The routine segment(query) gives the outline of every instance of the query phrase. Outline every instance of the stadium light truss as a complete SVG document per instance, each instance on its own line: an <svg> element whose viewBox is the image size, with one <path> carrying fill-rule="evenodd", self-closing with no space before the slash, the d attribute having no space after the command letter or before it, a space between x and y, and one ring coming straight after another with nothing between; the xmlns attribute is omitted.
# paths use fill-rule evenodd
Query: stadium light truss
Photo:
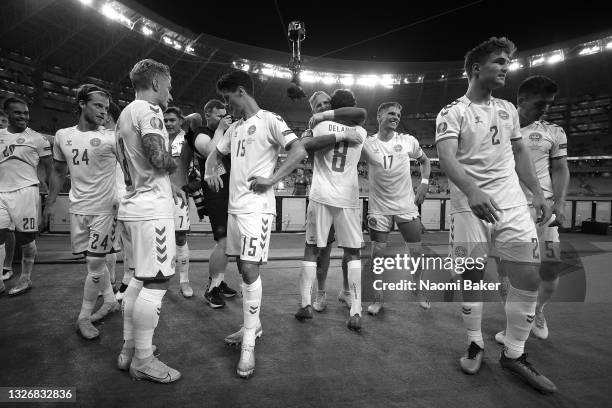
<svg viewBox="0 0 612 408"><path fill-rule="evenodd" d="M426 73L382 74L360 74L344 72L334 73L305 70L300 73L300 80L306 83L321 83L325 85L336 85L351 86L356 85L368 88L377 87L392 88L397 85L404 84L418 84L427 81L445 81L467 79L467 74L461 69L450 69L443 72L438 72L437 76L430 75L425 79ZM118 1L98 0L77 0L82 4L92 8L111 20L115 21L132 30L136 27L138 32L147 37L157 38L161 43L178 51L182 51L197 57L196 40L190 39L146 18ZM522 69L527 65L531 68L545 65L553 65L575 56L583 56L612 51L612 35L601 39L595 40L580 44L570 49L559 49L544 53L519 58L512 60L509 67L510 72ZM288 67L249 60L238 60L231 63L234 68L261 75L266 78L274 78L291 79L291 73Z"/></svg>

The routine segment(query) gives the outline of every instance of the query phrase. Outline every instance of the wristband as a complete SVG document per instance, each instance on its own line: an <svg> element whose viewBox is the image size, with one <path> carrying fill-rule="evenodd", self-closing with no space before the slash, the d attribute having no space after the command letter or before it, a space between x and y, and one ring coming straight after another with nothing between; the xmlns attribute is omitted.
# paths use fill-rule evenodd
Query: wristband
<svg viewBox="0 0 612 408"><path fill-rule="evenodd" d="M421 180L421 184L429 184L429 179L422 178L424 179Z"/></svg>

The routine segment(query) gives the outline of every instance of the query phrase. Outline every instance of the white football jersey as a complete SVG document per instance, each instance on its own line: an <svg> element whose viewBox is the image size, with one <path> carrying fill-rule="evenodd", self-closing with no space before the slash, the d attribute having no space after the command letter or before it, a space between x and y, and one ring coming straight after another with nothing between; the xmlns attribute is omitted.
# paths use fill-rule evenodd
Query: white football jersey
<svg viewBox="0 0 612 408"><path fill-rule="evenodd" d="M567 138L563 128L557 125L543 121L536 121L531 124L520 129L525 143L529 149L530 155L535 167L537 177L540 183L545 198L549 199L553 198L552 180L550 174L550 160L559 159L567 156ZM521 183L521 185L529 203L531 203L533 195L526 186Z"/></svg>
<svg viewBox="0 0 612 408"><path fill-rule="evenodd" d="M125 196L127 192L126 187L125 176L122 169L120 164L117 161L116 170L116 182L117 194L117 198L119 202Z"/></svg>
<svg viewBox="0 0 612 408"><path fill-rule="evenodd" d="M511 141L521 139L521 135L518 114L515 108L510 102L492 97L489 104L474 104L466 96L462 97L443 108L437 116L436 125L436 143L449 138L458 138L457 160L480 189L493 198L501 209L513 208L528 203L520 186L516 171ZM465 211L471 211L466 195L449 179L450 192L450 214Z"/></svg>
<svg viewBox="0 0 612 408"><path fill-rule="evenodd" d="M70 203L69 213L85 215L113 214L117 191L115 182L117 161L116 152L115 132L101 127L94 131L81 132L74 126L58 130L55 136L53 150L53 156L54 160L67 163L70 172L71 186L69 195Z"/></svg>
<svg viewBox="0 0 612 408"><path fill-rule="evenodd" d="M39 184L39 180L37 174L37 168L40 158L51 155L51 148L49 142L44 136L27 127L22 133L11 133L6 129L0 129L0 192L9 192L30 186Z"/></svg>
<svg viewBox="0 0 612 408"><path fill-rule="evenodd" d="M309 199L329 206L345 208L359 208L359 189L357 167L361 154L363 143L353 144L344 141L335 144L332 148L316 151L314 156L312 181ZM353 127L347 126L331 121L323 121L315 126L312 132L314 138L343 131L349 129L355 129L365 139L368 133L361 126Z"/></svg>
<svg viewBox="0 0 612 408"><path fill-rule="evenodd" d="M281 147L286 148L298 138L281 117L271 111L259 110L256 114L245 120L241 119L233 123L226 131L223 138L218 142L217 149L222 155L231 154L231 163L228 212L232 214L253 213L265 213L276 214L276 205L274 193L272 188L261 194L256 193L249 189L251 182L247 179L259 176L268 178L272 176L276 165L279 151Z"/></svg>
<svg viewBox="0 0 612 408"><path fill-rule="evenodd" d="M165 219L174 217L173 211L174 204L169 176L166 171L158 170L153 167L145 153L142 143L142 137L147 134L156 134L162 137L165 150L169 151L169 138L163 122L163 113L160 107L143 100L135 100L125 107L120 116L117 125L116 137L118 156L124 175L127 193L121 200L118 213L118 219L127 221L134 220Z"/></svg>
<svg viewBox="0 0 612 408"><path fill-rule="evenodd" d="M417 139L410 135L394 132L393 137L385 142L380 139L378 133L366 139L363 149L366 150L369 170L368 175L370 187L369 192L368 213L378 215L396 215L419 210L414 203L414 194L412 184L410 164L411 160L420 158L423 154Z"/></svg>

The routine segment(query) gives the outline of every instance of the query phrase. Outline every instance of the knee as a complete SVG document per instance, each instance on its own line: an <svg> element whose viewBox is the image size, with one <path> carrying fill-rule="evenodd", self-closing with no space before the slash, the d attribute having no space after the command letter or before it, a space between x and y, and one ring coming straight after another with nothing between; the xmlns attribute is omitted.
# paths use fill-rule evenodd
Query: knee
<svg viewBox="0 0 612 408"><path fill-rule="evenodd" d="M347 261L360 260L360 251L359 249L351 248L345 248L343 259L343 262L345 258L346 260Z"/></svg>
<svg viewBox="0 0 612 408"><path fill-rule="evenodd" d="M177 232L175 233L175 237L176 245L179 246L183 247L182 246L186 245L187 241L187 237L186 232Z"/></svg>
<svg viewBox="0 0 612 408"><path fill-rule="evenodd" d="M557 280L559 275L559 270L561 265L557 262L543 262L540 266L539 274L542 281L545 282L553 282Z"/></svg>
<svg viewBox="0 0 612 408"><path fill-rule="evenodd" d="M86 256L86 262L88 269L88 273L96 275L103 275L106 264L106 258L100 257Z"/></svg>
<svg viewBox="0 0 612 408"><path fill-rule="evenodd" d="M37 253L37 250L36 245L34 240L31 241L21 246L22 254L22 259L26 262L33 263L35 257Z"/></svg>
<svg viewBox="0 0 612 408"><path fill-rule="evenodd" d="M247 284L251 284L256 281L259 276L259 265L243 262L242 263L242 268L241 272L243 281Z"/></svg>
<svg viewBox="0 0 612 408"><path fill-rule="evenodd" d="M373 256L375 256L381 254L387 246L387 244L386 242L382 242L372 241L372 252Z"/></svg>
<svg viewBox="0 0 612 408"><path fill-rule="evenodd" d="M0 245L5 244L5 243L8 239L9 235L9 230L7 229L0 229Z"/></svg>
<svg viewBox="0 0 612 408"><path fill-rule="evenodd" d="M143 283L143 287L148 289L159 290L168 290L170 283L169 279L162 279L164 280L159 279L161 280L150 281L146 281Z"/></svg>

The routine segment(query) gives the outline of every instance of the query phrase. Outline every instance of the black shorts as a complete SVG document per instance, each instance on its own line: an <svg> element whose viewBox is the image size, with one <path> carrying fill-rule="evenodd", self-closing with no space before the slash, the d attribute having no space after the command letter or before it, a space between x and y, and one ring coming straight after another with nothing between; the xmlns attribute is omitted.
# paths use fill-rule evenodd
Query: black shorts
<svg viewBox="0 0 612 408"><path fill-rule="evenodd" d="M226 238L227 234L228 206L228 198L217 198L219 199L205 200L204 206L208 214L208 215L213 233L213 237L216 242L223 238Z"/></svg>

